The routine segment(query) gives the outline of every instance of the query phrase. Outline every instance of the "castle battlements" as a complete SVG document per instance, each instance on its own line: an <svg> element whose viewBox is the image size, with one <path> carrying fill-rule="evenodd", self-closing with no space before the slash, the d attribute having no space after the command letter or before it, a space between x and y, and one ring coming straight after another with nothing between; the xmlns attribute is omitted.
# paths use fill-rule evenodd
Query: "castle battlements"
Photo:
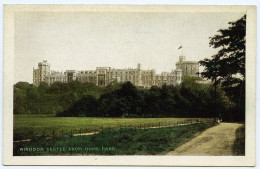
<svg viewBox="0 0 260 169"><path fill-rule="evenodd" d="M194 76L198 71L198 62L189 61L185 61L185 56L180 56L180 60L176 64L177 68L169 72L163 72L157 75L155 69L149 70L142 70L139 62L136 68L117 69L109 67L96 67L96 70L79 70L81 71L73 70L67 70L64 72L60 71L56 71L50 70L50 65L46 60L38 63L38 68L36 69L33 68L33 84L38 86L41 82L45 82L50 85L56 82L67 83L73 81L77 81L83 83L88 82L93 83L99 86L105 86L113 82L117 82L120 83L124 82L129 81L135 85L140 87L149 88L152 86L161 86L164 84L171 85L175 85L180 84L182 79L182 75L189 75Z"/></svg>

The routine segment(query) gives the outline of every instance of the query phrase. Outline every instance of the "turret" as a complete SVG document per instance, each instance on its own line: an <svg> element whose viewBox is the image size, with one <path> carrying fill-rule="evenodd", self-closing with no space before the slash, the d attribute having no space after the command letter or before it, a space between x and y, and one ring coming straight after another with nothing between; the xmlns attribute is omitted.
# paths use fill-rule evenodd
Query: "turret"
<svg viewBox="0 0 260 169"><path fill-rule="evenodd" d="M177 69L175 70L176 74L176 83L179 84L182 82L182 70L181 69Z"/></svg>
<svg viewBox="0 0 260 169"><path fill-rule="evenodd" d="M137 65L137 70L141 70L141 64L139 62Z"/></svg>
<svg viewBox="0 0 260 169"><path fill-rule="evenodd" d="M142 77L141 70L141 65L139 62L137 65L137 72L138 70L137 79L137 84L138 86L142 86L142 82L141 77L142 79L141 75Z"/></svg>
<svg viewBox="0 0 260 169"><path fill-rule="evenodd" d="M33 84L35 85L39 85L40 83L45 81L45 77L49 75L50 73L50 65L51 64L47 63L47 60L43 60L43 62L39 62L38 64L38 68L36 69L33 68Z"/></svg>
<svg viewBox="0 0 260 169"><path fill-rule="evenodd" d="M184 56L179 56L179 62L182 62L186 60L186 57Z"/></svg>

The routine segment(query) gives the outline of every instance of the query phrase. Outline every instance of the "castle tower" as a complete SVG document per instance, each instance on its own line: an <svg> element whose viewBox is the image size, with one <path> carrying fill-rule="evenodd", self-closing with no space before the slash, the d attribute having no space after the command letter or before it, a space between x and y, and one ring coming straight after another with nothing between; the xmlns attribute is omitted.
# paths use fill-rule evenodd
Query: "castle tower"
<svg viewBox="0 0 260 169"><path fill-rule="evenodd" d="M138 70L137 77L137 84L138 86L142 86L142 78L141 65L139 62L137 65L137 72Z"/></svg>
<svg viewBox="0 0 260 169"><path fill-rule="evenodd" d="M39 62L38 64L38 68L40 73L40 80L41 82L44 81L45 77L50 74L50 65L51 64L47 63L47 60L43 60L43 62Z"/></svg>
<svg viewBox="0 0 260 169"><path fill-rule="evenodd" d="M182 75L185 76L197 76L197 74L199 70L199 63L195 61L186 61L186 60L185 56L179 56L179 62L176 63L176 69L181 69L182 71Z"/></svg>
<svg viewBox="0 0 260 169"><path fill-rule="evenodd" d="M50 74L50 65L51 64L47 63L47 60L43 60L43 62L39 62L38 64L38 68L36 69L33 68L33 84L35 85L39 85L40 83L45 81L45 77Z"/></svg>
<svg viewBox="0 0 260 169"><path fill-rule="evenodd" d="M137 65L137 70L141 70L141 64L139 62Z"/></svg>
<svg viewBox="0 0 260 169"><path fill-rule="evenodd" d="M179 57L179 62L184 62L186 59L186 57L182 55L180 56Z"/></svg>
<svg viewBox="0 0 260 169"><path fill-rule="evenodd" d="M181 69L177 69L175 70L176 74L176 84L180 84L182 81L182 70Z"/></svg>

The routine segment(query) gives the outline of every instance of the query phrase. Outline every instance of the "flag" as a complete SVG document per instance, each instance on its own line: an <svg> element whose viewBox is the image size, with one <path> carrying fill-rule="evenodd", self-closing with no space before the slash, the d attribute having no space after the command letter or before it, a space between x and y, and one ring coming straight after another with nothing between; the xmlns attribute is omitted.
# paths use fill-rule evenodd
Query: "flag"
<svg viewBox="0 0 260 169"><path fill-rule="evenodd" d="M177 49L181 49L182 48L182 44L181 46Z"/></svg>

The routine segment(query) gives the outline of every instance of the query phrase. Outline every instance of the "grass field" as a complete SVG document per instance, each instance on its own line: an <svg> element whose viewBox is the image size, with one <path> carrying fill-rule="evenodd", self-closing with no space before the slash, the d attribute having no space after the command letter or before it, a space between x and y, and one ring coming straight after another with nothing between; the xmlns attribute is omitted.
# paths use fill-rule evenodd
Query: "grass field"
<svg viewBox="0 0 260 169"><path fill-rule="evenodd" d="M198 120L211 120L213 119L197 118L192 118L194 119L188 118L101 118L79 117L64 117L32 116L19 116L15 115L14 118L14 140L33 138L39 136L52 136L54 130L56 136L61 135L64 133L86 133L90 132L101 131L103 126L103 129L117 129L123 127L131 127L135 128L146 127L157 126L161 125L162 126L166 126L172 124L190 122L191 120L194 122Z"/></svg>
<svg viewBox="0 0 260 169"><path fill-rule="evenodd" d="M13 154L16 156L45 155L82 155L86 154L103 155L150 155L159 154L163 155L170 151L172 151L177 147L192 138L195 134L208 128L215 124L211 123L201 123L199 124L185 125L181 126L158 128L139 129L131 128L124 128L112 130L106 130L93 135L89 135L73 136L65 134L61 136L49 139L43 138L39 138L35 140L28 142L20 142L14 143L14 149Z"/></svg>

